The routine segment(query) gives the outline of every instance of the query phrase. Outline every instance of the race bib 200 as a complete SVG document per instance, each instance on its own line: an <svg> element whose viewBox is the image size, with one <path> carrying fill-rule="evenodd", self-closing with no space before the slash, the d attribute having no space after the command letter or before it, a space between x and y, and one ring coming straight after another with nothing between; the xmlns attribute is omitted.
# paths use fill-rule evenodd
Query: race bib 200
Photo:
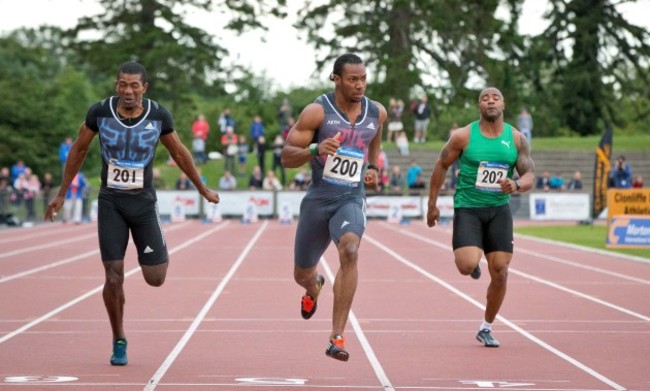
<svg viewBox="0 0 650 391"><path fill-rule="evenodd" d="M358 187L361 179L361 175L364 159L364 154L362 150L346 147L340 147L335 154L327 157L323 173L323 180L334 185L349 187Z"/></svg>

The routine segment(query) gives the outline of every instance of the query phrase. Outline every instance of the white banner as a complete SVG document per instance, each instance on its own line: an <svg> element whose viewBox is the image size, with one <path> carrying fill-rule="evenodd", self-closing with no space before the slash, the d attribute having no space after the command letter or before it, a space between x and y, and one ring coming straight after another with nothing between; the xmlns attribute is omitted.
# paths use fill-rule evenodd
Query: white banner
<svg viewBox="0 0 650 391"><path fill-rule="evenodd" d="M548 193L531 193L529 200L530 220L589 220L591 215L590 200L590 195L584 193L580 194Z"/></svg>
<svg viewBox="0 0 650 391"><path fill-rule="evenodd" d="M282 205L288 204L291 205L291 213L293 213L293 216L299 216L300 210L300 204L306 193L307 192L301 191L282 191L277 193L277 204L281 209Z"/></svg>
<svg viewBox="0 0 650 391"><path fill-rule="evenodd" d="M199 216L199 210L200 196L197 191L157 191L158 206L160 215L171 216L174 211L174 206L179 203L183 205L185 214L191 216Z"/></svg>
<svg viewBox="0 0 650 391"><path fill-rule="evenodd" d="M367 217L382 217L387 218L393 204L398 205L401 211L401 215L405 217L421 217L422 215L421 196L397 196L393 197L389 196L372 196L367 198Z"/></svg>
<svg viewBox="0 0 650 391"><path fill-rule="evenodd" d="M219 191L220 203L219 201L221 216L244 216L246 211L247 206L251 203L255 205L258 216L274 216L274 193L271 191ZM208 215L208 202L204 200L204 214Z"/></svg>

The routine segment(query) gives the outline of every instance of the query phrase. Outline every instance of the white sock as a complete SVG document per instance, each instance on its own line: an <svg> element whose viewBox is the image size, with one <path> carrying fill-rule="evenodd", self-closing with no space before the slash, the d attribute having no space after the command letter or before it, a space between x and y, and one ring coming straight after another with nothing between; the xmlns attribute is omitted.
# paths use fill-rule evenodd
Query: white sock
<svg viewBox="0 0 650 391"><path fill-rule="evenodd" d="M491 331L491 328L492 324L487 322L484 320L483 320L481 325L479 329L479 331L486 329Z"/></svg>

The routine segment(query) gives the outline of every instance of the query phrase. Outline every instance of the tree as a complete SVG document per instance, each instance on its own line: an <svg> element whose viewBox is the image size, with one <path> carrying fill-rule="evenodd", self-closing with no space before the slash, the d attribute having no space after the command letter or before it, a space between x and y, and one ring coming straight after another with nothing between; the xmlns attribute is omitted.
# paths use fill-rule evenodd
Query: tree
<svg viewBox="0 0 650 391"><path fill-rule="evenodd" d="M648 62L650 58L650 34L647 30L631 24L618 12L614 2L607 0L552 0L548 18L551 23L544 33L538 38L550 45L550 58L555 68L551 84L560 85L561 114L563 124L583 135L600 134L607 123L622 126L622 119L615 109L615 101L622 98L622 94L638 94L642 96L650 89ZM626 2L621 0L617 4Z"/></svg>
<svg viewBox="0 0 650 391"><path fill-rule="evenodd" d="M158 99L168 101L173 112L184 101L191 92L199 92L215 94L223 92L223 72L221 59L227 55L227 51L215 42L215 38L196 27L187 24L184 18L188 6L209 11L211 2L206 0L123 0L119 1L107 0L99 0L106 11L97 15L81 18L77 26L70 31L74 47L78 52L83 63L90 64L95 74L113 75L120 64L128 60L135 60L144 64L150 74L151 96ZM85 36L97 37L93 39L80 39Z"/></svg>
<svg viewBox="0 0 650 391"><path fill-rule="evenodd" d="M485 81L490 80L492 71L504 66L504 51L499 49L499 44L510 47L509 40L519 37L511 25L516 23L518 16L517 9L523 0L473 0L469 1L441 0L420 1L410 0L374 0L351 2L344 0L332 0L327 4L316 6L309 2L300 12L300 20L296 27L307 32L307 38L323 56L317 60L317 67L322 68L336 57L346 51L360 53L379 80L370 83L368 94L385 102L390 97L398 97L406 100L422 93L433 96L442 104L464 107L467 101L476 99L477 79ZM503 2L512 10L510 26L496 17L497 9ZM325 37L323 26L334 26L330 35Z"/></svg>

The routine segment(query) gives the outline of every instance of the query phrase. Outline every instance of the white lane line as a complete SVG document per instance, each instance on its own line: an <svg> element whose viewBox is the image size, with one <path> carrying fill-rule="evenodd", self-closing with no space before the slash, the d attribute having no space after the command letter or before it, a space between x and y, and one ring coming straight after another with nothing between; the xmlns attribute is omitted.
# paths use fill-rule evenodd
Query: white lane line
<svg viewBox="0 0 650 391"><path fill-rule="evenodd" d="M625 391L626 388L586 365L538 338L504 317L500 315L496 315L498 319L509 327L540 346L576 367L618 391ZM407 266L440 285L482 310L485 311L485 306L470 296L466 294L452 285L437 277L427 271L414 263L406 259L370 236L364 235L365 239L381 249L406 266ZM449 246L443 246L450 250Z"/></svg>
<svg viewBox="0 0 650 391"><path fill-rule="evenodd" d="M60 233L63 228L68 235L75 233L86 231L91 229L96 230L96 225L76 225L73 227L67 227L62 224L58 225L52 224L46 230L35 227L29 228L21 228L21 236L5 238L0 239L0 244L4 244L29 240L33 240L38 237L46 236L50 236L54 233ZM38 230L40 232L34 232L34 230ZM41 225L45 226L46 224Z"/></svg>
<svg viewBox="0 0 650 391"><path fill-rule="evenodd" d="M509 272L535 281L539 283L571 294L604 306L619 312L635 317L644 321L650 321L650 317L628 309L600 299L590 295L574 290L553 282L540 278L534 276L511 267L508 268ZM417 234L415 234L405 230L398 231L403 234L436 246L437 247L453 252L452 247L442 243ZM520 248L516 251L522 251ZM482 261L486 262L484 257Z"/></svg>
<svg viewBox="0 0 650 391"><path fill-rule="evenodd" d="M605 250L563 242L529 236L524 234L514 233L515 237L521 237L529 240L548 244L552 244L556 246L569 248L578 250L612 257L621 258L628 260L645 263L650 263L650 258L646 258L627 254L618 253L613 251Z"/></svg>
<svg viewBox="0 0 650 391"><path fill-rule="evenodd" d="M365 353L376 375L382 386L384 391L394 391L394 389L375 353L365 335L357 318L351 309L349 315L349 320L355 331L355 333L360 342ZM330 281L333 287L335 276L324 257L321 257L321 263Z"/></svg>
<svg viewBox="0 0 650 391"><path fill-rule="evenodd" d="M244 249L238 258L220 282L217 287L203 307L199 312L189 327L176 345L172 350L159 368L148 382L144 389L146 391L154 390L158 384L190 339L206 316L209 311L219 297L259 238L268 225L268 220L265 220L264 222Z"/></svg>
<svg viewBox="0 0 650 391"><path fill-rule="evenodd" d="M100 250L94 250L71 257L67 258L38 267L34 268L5 277L0 278L0 284L5 283L12 280L20 278L42 271L46 270L77 261L78 260L98 254Z"/></svg>
<svg viewBox="0 0 650 391"><path fill-rule="evenodd" d="M67 258L57 261L45 265L20 272L15 274L0 278L0 284L16 279L20 278L46 270L70 263L99 253L99 250L91 250L91 251L71 257ZM178 229L183 227L185 224L181 225L176 225L166 230L166 232L171 232ZM133 245L133 243L129 241L129 245Z"/></svg>
<svg viewBox="0 0 650 391"><path fill-rule="evenodd" d="M562 258L541 253L520 248L517 248L517 252L540 258L550 261L574 267L599 273L642 284L650 285L650 280L634 277L620 273L611 271L597 267L586 265L582 263L572 261Z"/></svg>
<svg viewBox="0 0 650 391"><path fill-rule="evenodd" d="M70 301L35 319L19 328L0 337L0 344L1 344L14 337L45 321L69 308L103 290L103 284ZM222 229L230 223L227 220L226 222L199 235L189 240L169 251L170 255L185 248L210 235L213 233ZM139 266L130 270L124 274L125 279L139 271L140 267Z"/></svg>
<svg viewBox="0 0 650 391"><path fill-rule="evenodd" d="M52 242L48 242L44 244L35 246L31 246L16 250L0 253L0 259L22 254L39 250L55 247L80 241L93 237L97 237L97 233L96 232L81 236L75 236L74 238L68 239Z"/></svg>

